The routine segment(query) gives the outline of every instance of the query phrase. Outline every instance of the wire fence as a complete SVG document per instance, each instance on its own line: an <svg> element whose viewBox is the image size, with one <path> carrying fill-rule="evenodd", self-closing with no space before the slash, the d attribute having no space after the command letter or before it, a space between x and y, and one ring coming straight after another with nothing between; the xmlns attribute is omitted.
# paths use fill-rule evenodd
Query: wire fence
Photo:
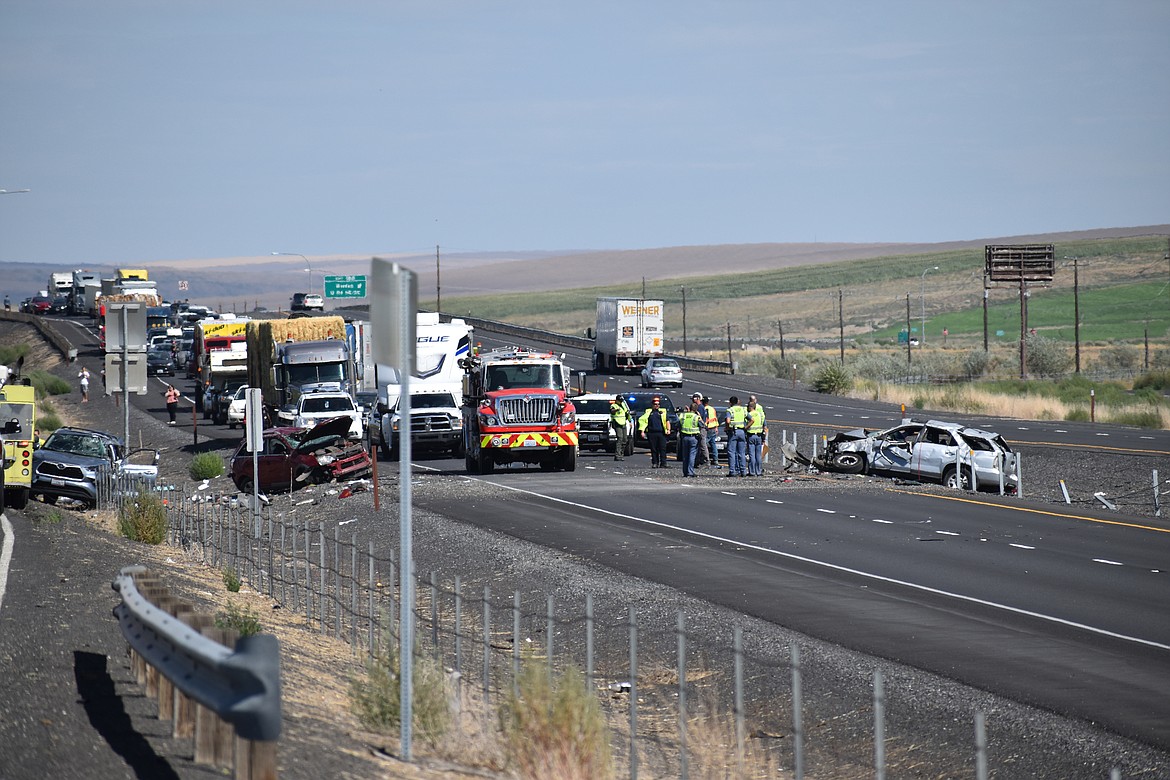
<svg viewBox="0 0 1170 780"><path fill-rule="evenodd" d="M682 609L672 616L660 607L597 610L590 593L573 603L557 603L551 595L495 591L491 586L434 571L415 574L415 656L435 658L458 684L457 711L467 695L489 708L516 692L523 664L532 658L554 669L576 668L600 698L613 732L611 741L619 773L637 780L640 769L652 776L689 777L701 760L740 769L734 776L776 776L779 766L800 779L812 763L823 776L833 765L869 766L873 776L883 778L888 767L906 767L917 760L916 734L888 732L885 715L885 680L879 667L872 670L872 694L867 701L842 701L842 691L812 691L840 709L829 727L821 717L811 742L802 718L809 693L804 687L802 649L794 643L782 648L737 626L690 626ZM322 522L265 507L258 513L234 500L203 500L185 494L168 503L169 542L216 570L228 570L285 609L303 615L309 629L350 644L355 659L370 659L398 642L398 574L395 551L380 549L334 522ZM975 737L977 778L987 778L987 736L984 715L973 711L968 733ZM873 735L867 744L858 744L858 733ZM849 737L832 739L834 727ZM653 628L674 623L674 631Z"/></svg>

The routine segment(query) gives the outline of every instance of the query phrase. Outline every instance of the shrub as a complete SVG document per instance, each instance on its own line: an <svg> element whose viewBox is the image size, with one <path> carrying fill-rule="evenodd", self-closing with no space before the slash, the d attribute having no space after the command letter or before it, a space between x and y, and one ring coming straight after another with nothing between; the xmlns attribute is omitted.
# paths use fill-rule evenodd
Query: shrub
<svg viewBox="0 0 1170 780"><path fill-rule="evenodd" d="M571 779L609 778L613 773L606 723L597 699L586 686L581 674L571 667L559 676L554 676L546 663L527 662L517 682L517 691L506 700L501 709L500 718L510 755L520 777L536 779L553 777Z"/></svg>
<svg viewBox="0 0 1170 780"><path fill-rule="evenodd" d="M965 377L976 378L983 376L991 365L991 357L989 352L986 352L981 349L970 350L963 354L960 363L962 372Z"/></svg>
<svg viewBox="0 0 1170 780"><path fill-rule="evenodd" d="M1135 390L1154 389L1152 390L1163 392L1170 388L1170 369L1162 369L1145 373L1136 378L1133 385Z"/></svg>
<svg viewBox="0 0 1170 780"><path fill-rule="evenodd" d="M192 478L198 480L210 479L222 475L225 471L222 458L214 453L206 452L195 455L190 464L189 471Z"/></svg>
<svg viewBox="0 0 1170 780"><path fill-rule="evenodd" d="M242 583L236 571L230 567L225 567L222 572L222 579L227 590L234 593L239 592Z"/></svg>
<svg viewBox="0 0 1170 780"><path fill-rule="evenodd" d="M1136 371L1140 367L1141 357L1137 349L1127 344L1111 344L1101 349L1094 364L1094 368L1100 371L1111 373Z"/></svg>
<svg viewBox="0 0 1170 780"><path fill-rule="evenodd" d="M38 398L53 395L63 395L72 392L73 388L66 380L43 370L34 370L25 372L32 385L36 389Z"/></svg>
<svg viewBox="0 0 1170 780"><path fill-rule="evenodd" d="M1090 422L1090 414L1088 409L1084 407L1074 407L1067 410L1064 417L1065 421L1086 422Z"/></svg>
<svg viewBox="0 0 1170 780"><path fill-rule="evenodd" d="M814 377L812 387L816 392L828 394L839 395L846 393L852 388L852 377L848 370L838 363L830 362L822 365Z"/></svg>
<svg viewBox="0 0 1170 780"><path fill-rule="evenodd" d="M31 348L29 344L25 343L0 346L0 364L5 365L15 364L21 357L27 357Z"/></svg>
<svg viewBox="0 0 1170 780"><path fill-rule="evenodd" d="M1033 374L1041 376L1050 376L1059 374L1067 370L1073 364L1073 356L1070 349L1062 342L1039 335L1028 335L1025 340L1026 350L1026 363L1028 371Z"/></svg>
<svg viewBox="0 0 1170 780"><path fill-rule="evenodd" d="M398 657L394 645L383 642L376 656L367 662L365 676L351 679L349 693L351 710L367 729L384 732L399 728L401 720ZM447 689L442 668L431 656L415 656L413 667L413 727L423 739L434 746L447 730L450 718Z"/></svg>
<svg viewBox="0 0 1170 780"><path fill-rule="evenodd" d="M1163 427L1162 416L1157 408L1148 407L1137 409L1133 408L1121 409L1109 413L1104 421L1108 423L1145 428L1157 429Z"/></svg>
<svg viewBox="0 0 1170 780"><path fill-rule="evenodd" d="M120 534L130 539L150 544L159 544L165 539L168 523L165 508L160 497L142 488L133 501L125 503L120 510L118 523Z"/></svg>
<svg viewBox="0 0 1170 780"><path fill-rule="evenodd" d="M241 638L261 633L262 627L257 615L249 606L241 608L229 601L226 606L224 611L217 614L215 621L216 627L227 630L235 630Z"/></svg>

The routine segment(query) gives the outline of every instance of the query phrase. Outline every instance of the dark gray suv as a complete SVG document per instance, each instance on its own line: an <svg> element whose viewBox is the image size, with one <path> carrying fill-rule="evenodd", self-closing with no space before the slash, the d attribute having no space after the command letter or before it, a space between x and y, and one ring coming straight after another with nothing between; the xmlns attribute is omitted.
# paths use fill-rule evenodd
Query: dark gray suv
<svg viewBox="0 0 1170 780"><path fill-rule="evenodd" d="M63 427L53 432L41 447L33 452L33 476L30 494L42 496L46 503L53 504L62 496L82 502L89 508L95 508L100 500L117 483L132 481L153 489L157 476L158 451L146 450L126 454L119 438L103 432L79 428Z"/></svg>

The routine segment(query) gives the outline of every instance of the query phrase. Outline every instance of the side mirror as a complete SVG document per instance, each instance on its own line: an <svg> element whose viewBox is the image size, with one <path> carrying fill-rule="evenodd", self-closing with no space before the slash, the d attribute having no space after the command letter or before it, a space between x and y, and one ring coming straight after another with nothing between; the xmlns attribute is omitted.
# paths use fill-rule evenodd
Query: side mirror
<svg viewBox="0 0 1170 780"><path fill-rule="evenodd" d="M3 428L1 432L5 435L9 435L23 432L22 431L22 427L18 418L12 418L12 419L4 423Z"/></svg>

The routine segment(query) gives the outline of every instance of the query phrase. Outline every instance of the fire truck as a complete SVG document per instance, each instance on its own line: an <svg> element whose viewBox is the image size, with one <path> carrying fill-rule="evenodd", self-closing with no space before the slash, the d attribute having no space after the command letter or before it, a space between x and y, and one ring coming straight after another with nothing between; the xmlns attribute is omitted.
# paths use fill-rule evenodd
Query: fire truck
<svg viewBox="0 0 1170 780"><path fill-rule="evenodd" d="M0 507L8 506L18 510L25 507L29 497L32 478L32 457L36 420L35 388L25 384L7 384L0 388L0 426L4 426L0 439L3 444L3 470L1 484L3 495Z"/></svg>
<svg viewBox="0 0 1170 780"><path fill-rule="evenodd" d="M468 473L490 474L497 464L523 463L538 464L542 470L575 471L578 452L578 438L575 409L569 397L570 373L561 356L548 352L535 352L519 348L503 348L461 359L459 365L464 369L463 404L462 408L466 466Z"/></svg>

